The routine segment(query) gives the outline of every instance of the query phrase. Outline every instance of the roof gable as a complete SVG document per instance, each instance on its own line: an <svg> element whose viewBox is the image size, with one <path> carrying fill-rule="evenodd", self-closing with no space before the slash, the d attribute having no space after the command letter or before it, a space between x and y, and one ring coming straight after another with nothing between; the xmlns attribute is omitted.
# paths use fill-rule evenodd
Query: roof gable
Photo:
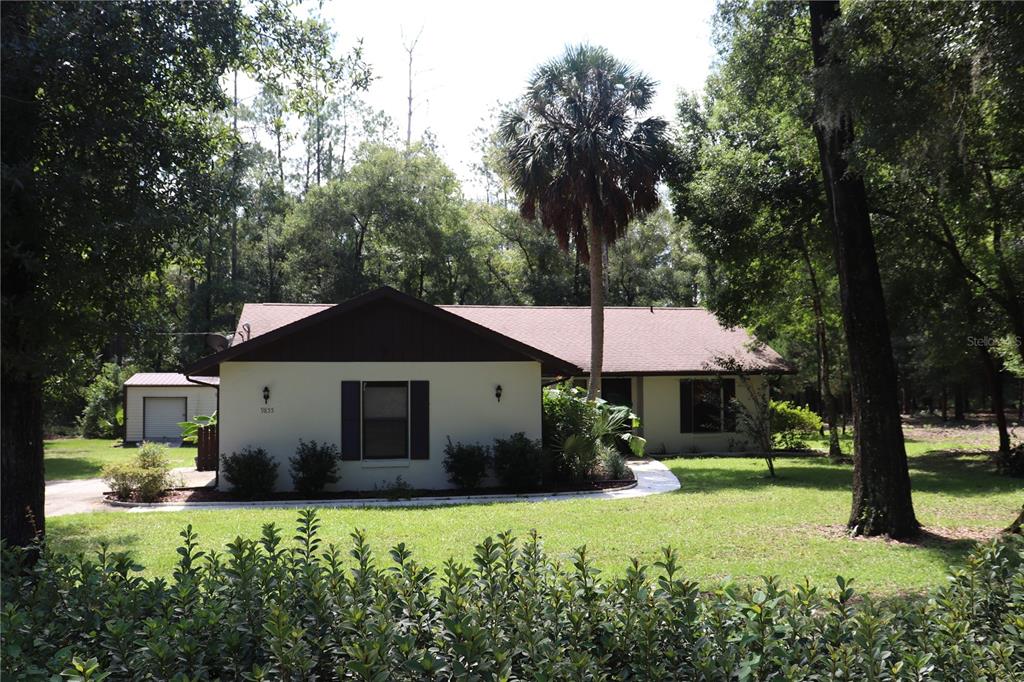
<svg viewBox="0 0 1024 682"><path fill-rule="evenodd" d="M255 324L264 311L253 305L246 305L240 323L241 341L218 353L206 357L185 368L186 375L217 375L222 361L328 362L540 361L545 372L566 375L579 372L579 368L554 355L530 346L493 330L392 289L384 287L334 306L281 306L277 318L292 319L276 328L267 319ZM248 334L243 330L247 314L250 320Z"/></svg>

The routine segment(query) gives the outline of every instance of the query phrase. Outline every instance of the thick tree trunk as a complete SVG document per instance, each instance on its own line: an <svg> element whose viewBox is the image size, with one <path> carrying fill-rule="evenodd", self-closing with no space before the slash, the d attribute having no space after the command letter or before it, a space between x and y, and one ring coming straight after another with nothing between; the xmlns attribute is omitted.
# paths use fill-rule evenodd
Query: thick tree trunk
<svg viewBox="0 0 1024 682"><path fill-rule="evenodd" d="M1005 411L1005 405L1002 375L990 350L984 347L979 347L979 351L985 371L986 377L989 383L991 396L991 408L995 416L999 437L999 452L1005 455L1009 453L1010 447L1010 439Z"/></svg>
<svg viewBox="0 0 1024 682"><path fill-rule="evenodd" d="M910 481L897 400L895 365L863 179L849 169L846 157L854 137L852 119L847 112L835 111L836 104L818 81L815 96L818 113L814 127L832 219L844 325L847 339L853 401L855 449L854 454L853 501L849 523L852 533L863 535L886 535L897 538L912 537L919 529L912 505ZM839 1L810 3L812 49L816 66L820 69L834 63L825 39L829 24L840 15ZM834 119L828 125L824 121L824 111Z"/></svg>
<svg viewBox="0 0 1024 682"><path fill-rule="evenodd" d="M965 421L966 405L966 393L962 383L959 383L954 386L954 420L959 421Z"/></svg>
<svg viewBox="0 0 1024 682"><path fill-rule="evenodd" d="M39 106L35 97L45 68L34 60L5 57L2 79L3 104L0 108L0 155L3 165L3 190L0 194L3 242L0 246L0 318L0 471L0 539L12 546L25 546L44 531L44 485L40 367L47 367L47 316L39 300L40 273L45 267L45 232L35 180L40 122ZM5 47L32 41L34 3L0 3L0 19Z"/></svg>
<svg viewBox="0 0 1024 682"><path fill-rule="evenodd" d="M588 399L592 400L600 397L601 375L603 360L604 318L603 245L603 235L597 222L592 220L589 229L589 263L590 285L591 321L591 364L588 385Z"/></svg>
<svg viewBox="0 0 1024 682"><path fill-rule="evenodd" d="M2 538L11 546L26 546L43 533L45 521L44 510L45 486L44 477L41 393L39 379L6 367L2 374L2 424L0 428L0 462L2 466L3 489L0 504L2 511Z"/></svg>

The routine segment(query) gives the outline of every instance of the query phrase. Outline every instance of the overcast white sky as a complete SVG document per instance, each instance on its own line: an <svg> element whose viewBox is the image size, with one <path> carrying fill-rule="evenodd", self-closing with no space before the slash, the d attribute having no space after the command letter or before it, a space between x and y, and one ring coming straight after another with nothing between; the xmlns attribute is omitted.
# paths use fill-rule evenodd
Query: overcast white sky
<svg viewBox="0 0 1024 682"><path fill-rule="evenodd" d="M363 38L365 55L377 77L364 99L390 115L404 134L407 90L407 56L403 46L403 32L407 41L423 30L414 54L414 90L413 139L427 127L436 135L446 161L461 178L468 181L476 155L472 149L474 132L495 102L512 100L520 94L534 67L560 54L565 45L586 42L605 46L618 58L649 74L660 83L654 113L670 119L678 90L701 89L714 54L710 41L710 20L714 7L714 0L650 1L603 1L521 0L511 3L463 2L359 1L325 0L322 13L332 24L341 46L350 46L356 37Z"/></svg>

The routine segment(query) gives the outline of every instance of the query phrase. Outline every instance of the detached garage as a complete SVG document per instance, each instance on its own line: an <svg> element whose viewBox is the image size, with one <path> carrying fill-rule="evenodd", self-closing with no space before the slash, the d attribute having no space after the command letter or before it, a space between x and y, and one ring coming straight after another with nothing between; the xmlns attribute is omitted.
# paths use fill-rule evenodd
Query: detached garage
<svg viewBox="0 0 1024 682"><path fill-rule="evenodd" d="M203 377L190 381L185 375L173 373L136 373L124 383L124 421L125 427L124 442L137 443L143 441L177 441L182 437L178 423L199 415L209 415L217 410L217 387L220 377Z"/></svg>

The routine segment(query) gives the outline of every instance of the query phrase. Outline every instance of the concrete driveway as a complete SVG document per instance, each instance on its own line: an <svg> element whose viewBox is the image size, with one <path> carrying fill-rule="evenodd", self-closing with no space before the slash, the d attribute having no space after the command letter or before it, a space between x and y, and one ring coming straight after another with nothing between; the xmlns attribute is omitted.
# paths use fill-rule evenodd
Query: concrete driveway
<svg viewBox="0 0 1024 682"><path fill-rule="evenodd" d="M45 515L49 517L98 511L116 511L116 507L105 504L103 496L109 489L102 479L49 480L45 487ZM172 469L172 475L180 476L185 486L194 487L212 485L215 478L215 472L202 472L189 468Z"/></svg>

